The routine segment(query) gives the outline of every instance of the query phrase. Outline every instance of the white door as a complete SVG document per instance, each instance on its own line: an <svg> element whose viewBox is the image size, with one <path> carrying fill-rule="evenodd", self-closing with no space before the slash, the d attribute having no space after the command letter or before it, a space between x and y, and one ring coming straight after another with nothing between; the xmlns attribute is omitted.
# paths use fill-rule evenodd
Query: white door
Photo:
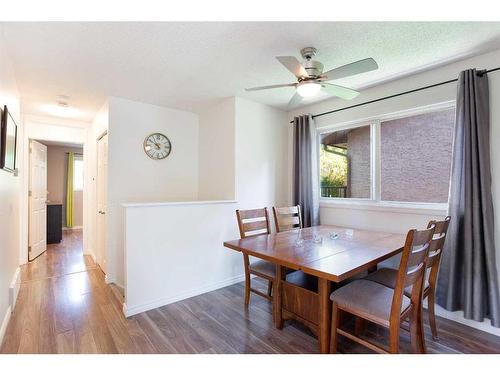
<svg viewBox="0 0 500 375"><path fill-rule="evenodd" d="M97 145L97 255L96 253L97 262L103 271L106 274L106 220L107 198L107 177L108 155L108 138L107 134L98 140Z"/></svg>
<svg viewBox="0 0 500 375"><path fill-rule="evenodd" d="M44 252L47 248L46 239L47 191L47 146L32 140L30 142L30 164L29 187L29 243L28 260L32 260Z"/></svg>

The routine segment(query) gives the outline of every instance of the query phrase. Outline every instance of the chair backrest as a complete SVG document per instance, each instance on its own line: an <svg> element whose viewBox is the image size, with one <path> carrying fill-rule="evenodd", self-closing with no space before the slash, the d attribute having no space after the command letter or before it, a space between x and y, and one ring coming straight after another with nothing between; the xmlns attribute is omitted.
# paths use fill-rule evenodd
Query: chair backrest
<svg viewBox="0 0 500 375"><path fill-rule="evenodd" d="M408 232L402 254L399 269L398 276L395 287L391 310L391 324L400 324L399 321L404 290L407 286L412 286L411 301L416 307L421 303L422 293L423 276L425 271L425 264L434 232L436 226L432 225L429 229L417 230L413 229Z"/></svg>
<svg viewBox="0 0 500 375"><path fill-rule="evenodd" d="M287 207L273 207L273 213L277 232L288 231L297 228L302 228L302 221L301 216L300 205L295 206Z"/></svg>
<svg viewBox="0 0 500 375"><path fill-rule="evenodd" d="M436 283L440 264L441 257L451 217L447 216L443 221L435 221L433 220L428 223L428 229L434 225L435 229L432 241L431 241L428 255L426 263L426 267L430 270L428 277L430 287L434 288Z"/></svg>
<svg viewBox="0 0 500 375"><path fill-rule="evenodd" d="M270 229L269 216L267 207L261 209L241 210L236 210L236 213L240 235L241 239L248 237L258 235L267 234L271 233Z"/></svg>

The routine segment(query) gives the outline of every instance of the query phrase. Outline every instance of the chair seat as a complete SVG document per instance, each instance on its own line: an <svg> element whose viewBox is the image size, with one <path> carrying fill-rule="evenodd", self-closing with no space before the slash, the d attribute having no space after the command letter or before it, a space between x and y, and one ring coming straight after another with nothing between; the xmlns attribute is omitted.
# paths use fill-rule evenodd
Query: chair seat
<svg viewBox="0 0 500 375"><path fill-rule="evenodd" d="M252 263L251 263L249 267L251 271L253 271L269 276L267 277L275 278L276 274L276 265L270 262L268 262L263 260L259 260Z"/></svg>
<svg viewBox="0 0 500 375"><path fill-rule="evenodd" d="M376 282L383 285L393 289L395 288L398 272L398 270L389 268L382 268L365 277L364 279ZM404 293L407 297L411 297L412 286L405 287ZM429 286L428 280L425 281L424 289L427 289Z"/></svg>
<svg viewBox="0 0 500 375"><path fill-rule="evenodd" d="M353 312L362 317L380 324L388 326L390 317L394 290L376 282L371 281L364 279L353 281L347 285L331 293L330 298L333 302L337 303L340 308ZM401 312L410 307L411 300L407 297L403 295Z"/></svg>

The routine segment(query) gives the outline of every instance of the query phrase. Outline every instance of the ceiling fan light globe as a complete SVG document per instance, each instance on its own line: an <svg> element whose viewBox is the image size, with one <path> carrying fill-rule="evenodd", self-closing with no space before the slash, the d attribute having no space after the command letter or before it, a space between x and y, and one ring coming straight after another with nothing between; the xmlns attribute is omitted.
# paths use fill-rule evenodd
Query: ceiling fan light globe
<svg viewBox="0 0 500 375"><path fill-rule="evenodd" d="M314 82L304 82L297 85L297 93L302 97L311 97L316 96L319 92L321 88L321 84Z"/></svg>

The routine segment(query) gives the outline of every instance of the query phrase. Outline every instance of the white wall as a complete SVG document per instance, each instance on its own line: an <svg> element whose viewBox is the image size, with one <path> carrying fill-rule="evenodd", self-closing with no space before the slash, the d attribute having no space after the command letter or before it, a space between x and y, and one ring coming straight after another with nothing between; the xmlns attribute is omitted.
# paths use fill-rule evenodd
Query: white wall
<svg viewBox="0 0 500 375"><path fill-rule="evenodd" d="M213 184L214 188L221 182L217 176L236 176L237 202L193 202L172 204L130 205L125 206L125 231L126 271L125 314L130 315L231 284L243 280L242 255L222 246L223 241L239 238L235 214L237 208L271 207L286 202L287 172L287 132L286 113L268 106L237 98L226 99L223 106L217 106L217 117L226 121L232 118L234 123L223 126L209 126L214 139L225 139L226 135L215 132L233 132L228 128L233 126L235 137L233 145L236 151L234 163L216 159L227 157L228 152L218 152L208 164L200 163L200 167L222 166L226 169L214 175L201 171L200 175L213 177L204 183ZM200 150L204 148L200 136Z"/></svg>
<svg viewBox="0 0 500 375"><path fill-rule="evenodd" d="M288 144L287 134L290 126L287 124L285 112L271 107L240 98L235 98L236 163L237 187L237 198L240 208L253 208L265 205L270 206L275 205L282 205L287 203L288 182L288 156L287 152Z"/></svg>
<svg viewBox="0 0 500 375"><path fill-rule="evenodd" d="M242 258L241 254L222 247L223 241L238 238L238 232L234 214L237 204L233 202L194 202L182 204L163 204L130 206L125 208L126 260L125 304L124 313L128 316L220 288L243 280Z"/></svg>
<svg viewBox="0 0 500 375"><path fill-rule="evenodd" d="M235 98L231 97L223 100L200 114L199 141L199 177L198 200L226 200L235 198L235 129L234 125L235 119Z"/></svg>
<svg viewBox="0 0 500 375"><path fill-rule="evenodd" d="M76 122L48 116L44 117L40 116L35 116L27 114L24 118L26 130L25 138L60 142L65 143L84 143L86 139L86 128L91 124Z"/></svg>
<svg viewBox="0 0 500 375"><path fill-rule="evenodd" d="M20 186L20 177L16 177L13 173L8 173L0 169L0 346L10 317L11 307L11 302L9 299L9 288L18 268L19 260L20 232L20 201L19 196ZM0 104L2 108L7 105L18 126L18 148L22 143L22 138L23 128L20 116L20 108L19 95L10 58L6 52L3 37L3 30L0 25ZM17 164L22 163L22 155L18 154Z"/></svg>
<svg viewBox="0 0 500 375"><path fill-rule="evenodd" d="M122 286L124 281L123 267L124 263L123 252L123 212L120 205L125 202L144 202L196 200L198 196L198 132L199 120L196 114L119 98L112 97L108 99L109 111L108 146L108 196L107 217L108 233L107 254L108 279ZM171 140L172 148L170 155L165 160L152 160L143 151L143 142L146 136L155 132L162 132Z"/></svg>
<svg viewBox="0 0 500 375"><path fill-rule="evenodd" d="M460 61L425 72L406 77L389 83L363 90L359 97L352 101L348 102L336 99L326 101L299 109L289 113L289 120L293 119L294 115L309 113L315 114L397 93L456 78L462 70L470 68L487 69L498 67L500 59L500 51L495 51L490 53ZM436 215L440 217L446 213L437 210L433 211L403 210L404 212L395 209L385 210L342 206L323 203L320 210L322 224L335 224L359 228L397 231L403 233L411 227L422 227L428 220ZM456 99L456 84L454 83L406 95L316 118L315 122L318 129L339 123L367 118ZM497 254L497 267L500 275L500 222L498 213L500 209L500 106L500 71L489 74L490 96L490 108L492 179L492 190L496 217L495 224L495 238ZM291 131L289 137L291 143Z"/></svg>

